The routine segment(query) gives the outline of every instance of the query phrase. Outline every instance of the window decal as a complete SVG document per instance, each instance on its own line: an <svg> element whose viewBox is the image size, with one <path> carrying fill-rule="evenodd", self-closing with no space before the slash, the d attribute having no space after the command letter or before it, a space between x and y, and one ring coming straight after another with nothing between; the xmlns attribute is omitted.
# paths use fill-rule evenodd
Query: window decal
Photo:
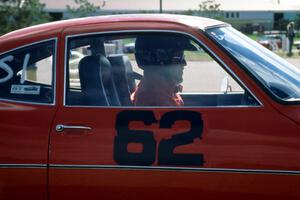
<svg viewBox="0 0 300 200"><path fill-rule="evenodd" d="M115 136L114 147L114 160L120 165L130 165L149 166L154 164L157 157L158 165L163 166L204 166L204 156L201 152L185 153L175 153L175 149L178 147L193 144L195 139L202 140L203 126L203 121L200 112L182 110L178 111L171 111L164 114L159 121L156 119L153 111L143 110L126 110L119 113L116 120L116 127L117 135ZM184 132L174 133L169 139L162 139L159 143L155 139L153 131L147 130L135 130L130 128L130 122L144 122L145 127L154 124L159 123L159 129L171 129L176 121L187 121L190 123L188 131ZM141 152L130 152L127 146L131 143L141 144L143 147Z"/></svg>
<svg viewBox="0 0 300 200"><path fill-rule="evenodd" d="M11 88L11 94L24 94L39 95L40 93L40 86L36 85L12 85Z"/></svg>

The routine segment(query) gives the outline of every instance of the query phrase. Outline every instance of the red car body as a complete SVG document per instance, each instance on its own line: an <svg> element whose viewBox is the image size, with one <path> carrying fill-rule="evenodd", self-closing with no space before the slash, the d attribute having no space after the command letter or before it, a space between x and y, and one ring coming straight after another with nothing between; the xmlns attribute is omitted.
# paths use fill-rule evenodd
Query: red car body
<svg viewBox="0 0 300 200"><path fill-rule="evenodd" d="M13 32L0 37L0 54L5 53L23 46L54 38L56 44L54 100L52 104L37 104L1 98L0 103L0 199L47 199L51 200L62 199L205 199L229 198L234 199L300 199L300 105L285 104L273 99L257 81L238 65L234 59L204 33L208 27L225 26L221 22L200 18L193 18L171 15L130 15L128 16L111 16L87 18L57 22L36 26ZM191 106L186 108L178 107L95 107L65 106L65 74L67 37L74 35L81 35L93 33L129 31L133 30L175 31L187 33L203 43L237 75L260 102L262 106L246 107L211 107ZM130 130L145 130L152 135L155 142L156 154L155 161L149 164L123 164L115 159L114 153L115 137L124 125L120 125L129 115L125 112L139 112L156 119L146 125L140 119L130 124ZM168 115L183 111L189 116L195 113L201 115L202 129L202 136L189 144L173 149L177 155L190 153L204 156L203 166L192 165L178 166L159 164L157 151L162 142L176 133L187 132L191 126L183 120L177 123L174 127L162 128L163 120ZM127 151L143 152L143 143L132 143L127 145ZM91 127L91 130L77 129L66 129L61 132L57 125L65 125Z"/></svg>

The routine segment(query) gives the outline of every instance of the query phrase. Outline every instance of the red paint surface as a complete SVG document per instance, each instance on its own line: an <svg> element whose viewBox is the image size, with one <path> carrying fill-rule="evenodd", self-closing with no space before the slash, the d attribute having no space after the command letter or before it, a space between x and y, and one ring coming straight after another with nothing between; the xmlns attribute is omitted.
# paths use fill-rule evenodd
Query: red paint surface
<svg viewBox="0 0 300 200"><path fill-rule="evenodd" d="M276 103L265 94L262 89L223 52L203 35L199 34L196 29L179 23L175 20L142 17L140 18L132 17L127 19L109 17L111 18L93 18L61 22L25 29L0 38L0 52L4 52L17 47L48 38L58 37L58 41L56 101L56 106L41 106L0 101L0 164L42 164L46 166L40 169L30 168L0 168L0 199L47 199L47 191L51 200L60 199L185 199L197 198L201 199L218 199L222 198L241 199L300 199L300 175L291 175L220 172L192 172L156 170L84 169L69 169L68 165L117 165L113 158L113 144L116 133L115 124L116 115L124 109L108 108L80 108L63 106L64 60L65 36L94 32L105 32L123 30L167 30L180 31L192 34L213 50L263 103L263 107L251 108L193 108L185 109L201 113L204 124L202 139L197 139L191 144L182 146L175 149L176 153L198 152L204 155L204 165L200 168L211 168L269 170L289 170L300 171L300 107L283 105ZM189 128L187 123L177 123L172 129L160 130L158 124L146 126L141 123L134 123L131 128L153 131L157 143L164 139ZM59 135L55 130L55 124L76 125L82 125L92 127L92 131L66 131ZM177 109L146 109L153 110L158 121L164 113ZM132 145L128 150L140 152L141 147ZM65 169L55 168L52 164L67 165ZM204 20L201 26L214 25L214 23ZM47 163L50 166L47 180ZM156 160L153 166L158 166Z"/></svg>

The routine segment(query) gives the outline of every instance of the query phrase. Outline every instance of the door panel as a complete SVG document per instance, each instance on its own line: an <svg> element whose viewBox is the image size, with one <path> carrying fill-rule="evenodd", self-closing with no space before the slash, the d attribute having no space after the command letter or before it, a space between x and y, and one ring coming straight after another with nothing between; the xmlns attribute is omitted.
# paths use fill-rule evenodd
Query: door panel
<svg viewBox="0 0 300 200"><path fill-rule="evenodd" d="M13 200L24 199L29 199L38 200L47 199L46 181L47 179L46 170L46 166L30 165L25 166L19 165L18 167L14 166L8 166L4 167L3 164L0 170L0 199L3 200L9 199Z"/></svg>
<svg viewBox="0 0 300 200"><path fill-rule="evenodd" d="M92 198L109 198L116 199L123 195L131 199L140 198L147 199L163 196L176 199L187 197L203 197L207 198L228 197L237 198L243 196L246 200L258 195L262 199L278 199L284 196L291 199L299 197L299 184L300 180L298 175L288 176L288 170L299 170L300 166L299 158L299 137L297 125L267 108L228 108L186 109L186 111L200 113L203 121L203 130L202 137L194 139L191 143L174 148L174 155L203 155L203 165L194 165L190 163L170 164L162 164L158 162L162 140L169 140L175 135L186 132L190 129L190 123L183 120L176 121L170 129L161 129L160 120L169 113L174 113L175 109L147 109L142 111L153 112L156 121L149 125L137 120L130 123L129 130L149 131L145 134L153 135L155 142L155 161L150 164L137 164L136 160L142 160L144 156L138 156L124 165L115 159L116 143L115 138L118 134L119 127L116 127L116 118L123 112L135 112L139 109L86 108L66 107L59 111L54 124L78 125L92 127L91 131L78 131L70 130L57 133L54 126L51 135L50 178L50 193L54 200L67 198L82 199L88 196ZM127 142L127 153L142 155L145 147L153 143L149 138L140 142ZM143 132L132 133L137 135ZM277 188L275 193L272 188Z"/></svg>
<svg viewBox="0 0 300 200"><path fill-rule="evenodd" d="M55 110L53 106L43 106L29 105L17 103L6 103L0 102L0 109L1 113L0 122L1 120L0 127L1 132L0 143L0 199L18 199L22 198L31 199L46 199L47 171L48 145L51 122L53 118Z"/></svg>
<svg viewBox="0 0 300 200"><path fill-rule="evenodd" d="M183 171L179 172L173 171L149 170L122 170L100 169L64 169L59 168L51 170L51 175L57 176L52 179L51 195L51 199L146 199L190 199L194 198L203 199L220 199L226 197L234 199L252 200L253 199L299 199L299 177L295 176L256 174L244 174L220 172L219 173L209 172L193 172ZM267 179L272 185L265 184Z"/></svg>

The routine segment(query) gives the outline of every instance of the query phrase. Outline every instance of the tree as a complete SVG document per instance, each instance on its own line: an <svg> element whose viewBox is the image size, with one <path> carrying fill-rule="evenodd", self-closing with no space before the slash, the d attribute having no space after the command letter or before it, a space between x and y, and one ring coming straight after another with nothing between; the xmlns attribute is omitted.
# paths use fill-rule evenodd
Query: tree
<svg viewBox="0 0 300 200"><path fill-rule="evenodd" d="M30 26L42 23L48 22L50 18L49 16L44 10L45 5L40 3L39 0L0 0L0 35L4 34L11 31Z"/></svg>
<svg viewBox="0 0 300 200"><path fill-rule="evenodd" d="M83 17L96 15L97 13L101 8L101 6L96 6L88 1L89 0L74 0L74 2L78 5L76 8L69 5L67 5L67 10L68 14L67 18ZM105 0L104 3L102 4L102 8L105 4Z"/></svg>
<svg viewBox="0 0 300 200"><path fill-rule="evenodd" d="M289 24L289 20L284 19L280 19L276 21L275 21L273 29L275 30L286 31L287 29L287 25Z"/></svg>
<svg viewBox="0 0 300 200"><path fill-rule="evenodd" d="M300 14L298 14L295 20L295 28L299 30L300 28Z"/></svg>
<svg viewBox="0 0 300 200"><path fill-rule="evenodd" d="M192 15L190 16L194 15L195 11L195 10L190 9L183 12L184 15Z"/></svg>
<svg viewBox="0 0 300 200"><path fill-rule="evenodd" d="M214 0L202 0L202 1L199 5L198 15L211 18L221 19L223 18L222 13L220 10L220 8L221 4L215 2L217 1Z"/></svg>

